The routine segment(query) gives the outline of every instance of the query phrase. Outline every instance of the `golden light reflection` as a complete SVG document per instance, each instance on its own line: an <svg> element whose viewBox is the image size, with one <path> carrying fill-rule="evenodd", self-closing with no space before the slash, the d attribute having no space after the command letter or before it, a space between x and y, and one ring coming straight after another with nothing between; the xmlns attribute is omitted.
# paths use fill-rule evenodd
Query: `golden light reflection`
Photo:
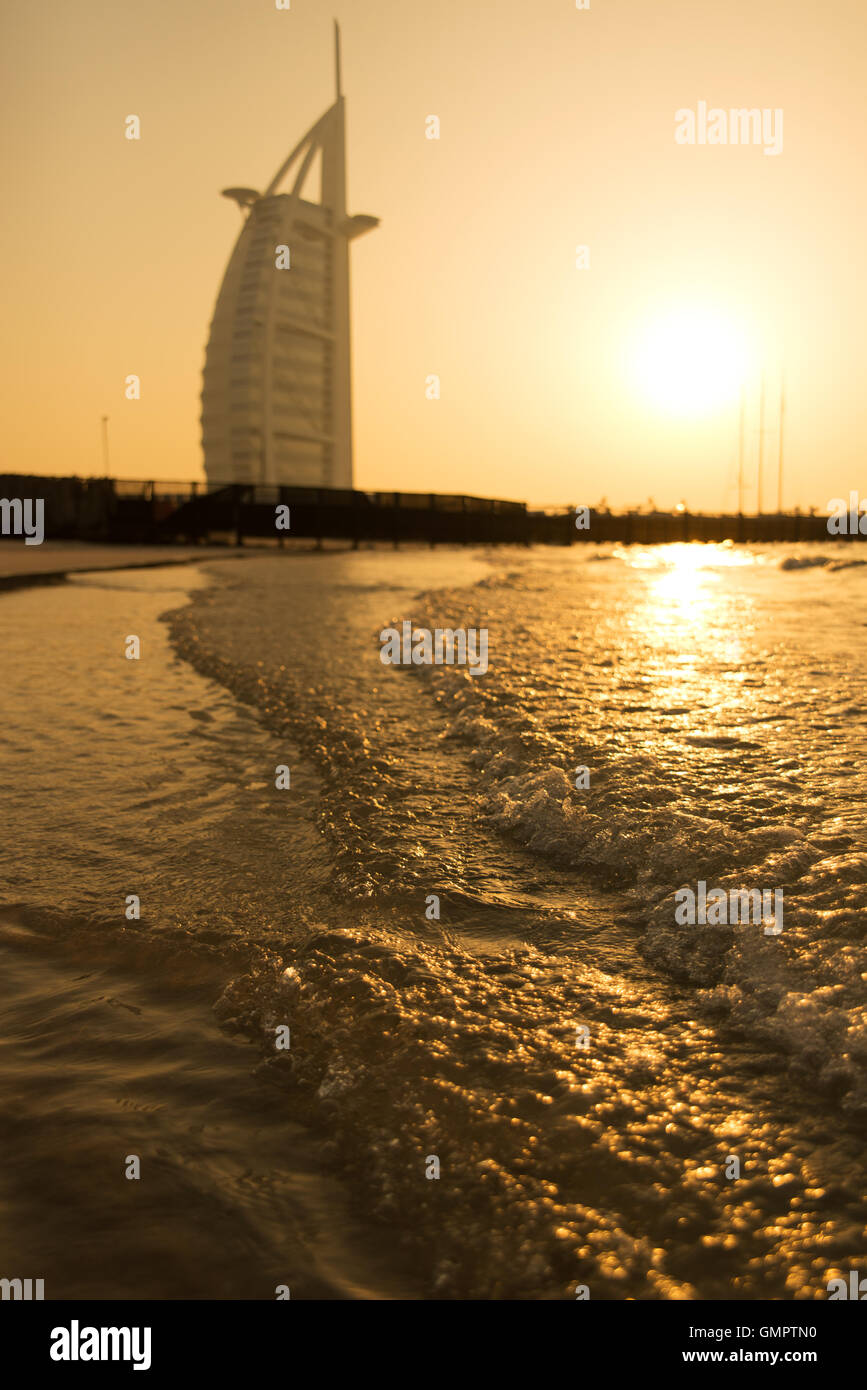
<svg viewBox="0 0 867 1390"><path fill-rule="evenodd" d="M699 704L711 706L718 712L743 708L743 682L748 676L753 601L749 589L743 589L732 572L762 563L760 559L730 542L698 544L675 543L656 547L620 547L616 553L623 563L643 573L643 600L632 624L645 648L645 679L653 683L655 697L670 716L685 717Z"/></svg>
<svg viewBox="0 0 867 1390"><path fill-rule="evenodd" d="M716 607L715 590L719 582L721 569L752 563L752 557L745 551L739 550L728 543L691 544L675 543L651 548L617 548L613 553L633 569L653 571L655 575L648 587L649 630L668 628L673 617L679 623L707 626L711 620L711 609Z"/></svg>
<svg viewBox="0 0 867 1390"><path fill-rule="evenodd" d="M731 540L718 543L673 543L648 547L614 547L613 556L634 568L691 570L714 569L722 567L749 566L756 563L756 556L748 550L737 548Z"/></svg>
<svg viewBox="0 0 867 1390"><path fill-rule="evenodd" d="M706 604L709 596L706 591L706 581L717 579L713 572L700 563L701 558L689 553L690 547L683 547L684 553L676 556L653 583L652 587L655 598L669 605L674 604L683 610L689 610L694 619L697 615L696 608Z"/></svg>

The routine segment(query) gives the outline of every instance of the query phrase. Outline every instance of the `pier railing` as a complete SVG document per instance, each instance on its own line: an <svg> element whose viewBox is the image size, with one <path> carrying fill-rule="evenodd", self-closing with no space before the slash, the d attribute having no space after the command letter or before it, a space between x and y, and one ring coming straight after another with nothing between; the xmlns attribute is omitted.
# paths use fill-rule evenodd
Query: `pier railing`
<svg viewBox="0 0 867 1390"><path fill-rule="evenodd" d="M611 543L652 545L674 542L829 542L826 514L813 513L751 515L589 510L589 526L577 528L575 506L531 511L524 502L464 495L235 484L217 488L194 482L0 475L0 497L44 498L46 537L127 543L211 542L241 545L246 540L279 544L296 539L322 541L448 544L552 544ZM289 507L289 530L276 529L276 507Z"/></svg>

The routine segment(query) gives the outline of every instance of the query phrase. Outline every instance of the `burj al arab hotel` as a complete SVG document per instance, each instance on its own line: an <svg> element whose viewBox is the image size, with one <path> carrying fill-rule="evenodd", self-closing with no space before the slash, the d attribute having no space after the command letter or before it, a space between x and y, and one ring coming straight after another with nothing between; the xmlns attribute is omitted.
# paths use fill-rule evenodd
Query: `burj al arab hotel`
<svg viewBox="0 0 867 1390"><path fill-rule="evenodd" d="M379 225L375 217L346 214L345 103L341 88L339 29L335 23L336 100L288 156L263 194L249 188L226 188L223 195L237 202L245 220L224 276L210 329L203 376L201 425L207 486L243 483L349 488L353 486L349 279L349 241ZM321 156L321 194L318 202L303 196L317 156ZM296 172L291 192L278 191L291 170Z"/></svg>

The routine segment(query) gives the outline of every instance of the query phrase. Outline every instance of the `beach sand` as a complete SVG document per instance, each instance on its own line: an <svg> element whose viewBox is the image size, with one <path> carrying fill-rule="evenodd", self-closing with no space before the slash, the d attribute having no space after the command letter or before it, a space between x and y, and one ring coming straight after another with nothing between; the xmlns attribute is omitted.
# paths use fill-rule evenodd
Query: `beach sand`
<svg viewBox="0 0 867 1390"><path fill-rule="evenodd" d="M72 541L45 541L41 544L29 546L18 540L0 545L0 587L7 588L23 584L60 581L67 574L95 571L183 564L205 559L231 559L245 556L244 548L177 546L114 546Z"/></svg>

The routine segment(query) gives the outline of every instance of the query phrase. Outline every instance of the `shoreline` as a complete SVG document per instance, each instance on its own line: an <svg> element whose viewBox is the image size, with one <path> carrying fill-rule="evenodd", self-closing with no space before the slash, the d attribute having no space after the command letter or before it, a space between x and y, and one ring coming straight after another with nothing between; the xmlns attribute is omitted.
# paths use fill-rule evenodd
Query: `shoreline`
<svg viewBox="0 0 867 1390"><path fill-rule="evenodd" d="M0 593L26 587L61 584L72 575L124 570L135 570L274 556L290 557L315 553L342 554L347 553L347 545L338 543L318 546L313 542L296 543L284 549L271 545L246 544L242 546L197 546L106 545L90 543L46 541L37 549L44 555L46 549L60 563L29 569L27 562L37 548L9 547L10 555L15 555L17 563L11 566L4 565L0 557ZM389 543L365 542L361 548L391 550ZM428 550L422 543L405 542L403 548Z"/></svg>
<svg viewBox="0 0 867 1390"><path fill-rule="evenodd" d="M391 551L392 544L385 541L367 541L356 547L339 543L317 544L305 538L286 547L248 542L241 546L189 546L117 545L70 541L47 541L38 547L39 557L33 553L36 547L8 546L5 565L0 547L0 593L30 587L61 584L72 575L105 571L145 569L274 556L307 556L314 553L344 554L355 549ZM474 546L447 543L436 548L442 550L488 550L508 552L513 546L494 546L482 541ZM804 560L787 558L781 567L799 569L830 563L819 555ZM399 549L428 551L429 547L421 541L406 540ZM858 558L831 567L842 568L865 563ZM715 546L718 542L697 540L687 544ZM53 562L46 566L44 559L46 551ZM599 541L590 544L605 546L609 542ZM747 541L742 544L751 549L754 543Z"/></svg>
<svg viewBox="0 0 867 1390"><path fill-rule="evenodd" d="M23 587L61 584L72 575L117 570L128 570L187 565L202 561L244 558L244 552L214 547L162 547L155 553L155 547L135 546L119 546L114 554L112 549L97 545L49 541L39 548L40 555L32 554L37 548L10 547L9 557L0 560L0 592L17 590ZM45 564L45 549L53 563ZM14 556L15 564L8 564Z"/></svg>

